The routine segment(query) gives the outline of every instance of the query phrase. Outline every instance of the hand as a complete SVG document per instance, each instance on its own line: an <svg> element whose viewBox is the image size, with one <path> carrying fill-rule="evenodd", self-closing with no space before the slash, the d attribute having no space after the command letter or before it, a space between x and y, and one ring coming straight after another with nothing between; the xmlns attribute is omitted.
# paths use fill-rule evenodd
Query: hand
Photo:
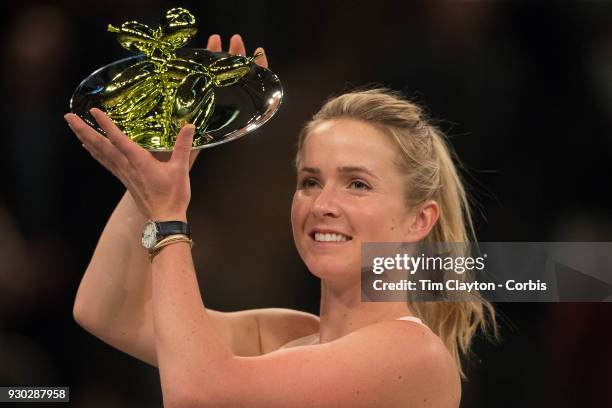
<svg viewBox="0 0 612 408"><path fill-rule="evenodd" d="M235 34L230 38L229 54L246 56L246 50L244 42L239 34ZM221 37L217 34L214 34L209 37L206 49L213 52L218 52L222 51ZM261 47L257 47L254 53L255 54L262 51L263 55L255 60L257 64L265 68L268 68L268 63L266 55L264 49Z"/></svg>
<svg viewBox="0 0 612 408"><path fill-rule="evenodd" d="M143 216L156 221L167 221L171 220L186 221L186 215L191 196L189 176L191 146L195 129L193 125L186 125L180 130L170 159L164 162L158 160L146 150L126 136L105 113L94 107L90 112L100 126L106 132L108 139L97 132L76 115L71 113L65 115L66 120L87 151L99 162L121 181L129 191Z"/></svg>
<svg viewBox="0 0 612 408"><path fill-rule="evenodd" d="M151 152L150 152L156 159L160 161L165 162L169 161L171 159L172 153L171 151L153 151ZM191 170L201 150L192 149L190 153L189 162L189 169Z"/></svg>

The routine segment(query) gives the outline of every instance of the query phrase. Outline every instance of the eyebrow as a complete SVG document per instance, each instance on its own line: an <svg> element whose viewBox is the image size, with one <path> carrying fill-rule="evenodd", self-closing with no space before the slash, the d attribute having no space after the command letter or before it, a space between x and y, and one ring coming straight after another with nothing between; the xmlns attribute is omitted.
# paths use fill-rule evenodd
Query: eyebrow
<svg viewBox="0 0 612 408"><path fill-rule="evenodd" d="M367 168L360 166L344 166L342 167L338 167L337 170L340 173L364 173L373 177L377 179L381 179ZM321 172L320 168L310 167L302 167L299 171L312 174L320 174Z"/></svg>

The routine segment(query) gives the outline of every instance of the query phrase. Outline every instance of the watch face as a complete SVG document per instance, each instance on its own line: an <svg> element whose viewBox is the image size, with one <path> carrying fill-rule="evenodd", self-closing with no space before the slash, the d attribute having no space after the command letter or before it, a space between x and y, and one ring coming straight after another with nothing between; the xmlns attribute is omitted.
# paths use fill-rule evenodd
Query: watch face
<svg viewBox="0 0 612 408"><path fill-rule="evenodd" d="M142 244L145 248L150 250L154 247L157 242L157 231L156 226L154 222L148 222L145 226L142 236Z"/></svg>

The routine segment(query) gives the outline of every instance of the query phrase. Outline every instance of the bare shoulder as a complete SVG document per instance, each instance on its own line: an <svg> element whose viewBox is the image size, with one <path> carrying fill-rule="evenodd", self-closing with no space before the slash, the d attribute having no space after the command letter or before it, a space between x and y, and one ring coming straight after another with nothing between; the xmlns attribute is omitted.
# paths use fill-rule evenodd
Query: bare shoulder
<svg viewBox="0 0 612 408"><path fill-rule="evenodd" d="M453 358L440 338L428 328L418 323L402 321L387 321L362 328L354 333L359 335L363 339L363 343L380 353L380 358L386 360L396 372L396 380L402 384L402 393L408 406L415 407L442 407L455 408L459 406L461 395L461 382L458 368Z"/></svg>
<svg viewBox="0 0 612 408"><path fill-rule="evenodd" d="M277 350L284 345L294 340L319 332L319 317L313 314L297 310L285 308L264 308L262 309L257 309L257 318L259 325L259 331L261 340L262 354L266 354L273 351Z"/></svg>
<svg viewBox="0 0 612 408"><path fill-rule="evenodd" d="M389 408L419 407L458 408L461 391L457 367L441 341L427 328L412 322L386 321L363 327L337 339L325 343L282 348L255 358L238 358L235 362L236 371L242 374L227 385L238 402L249 401L249 407L335 407L368 408L382 406ZM225 391L211 400L223 399ZM269 392L270 383L275 384L274 392ZM287 377L287 371L293 374Z"/></svg>

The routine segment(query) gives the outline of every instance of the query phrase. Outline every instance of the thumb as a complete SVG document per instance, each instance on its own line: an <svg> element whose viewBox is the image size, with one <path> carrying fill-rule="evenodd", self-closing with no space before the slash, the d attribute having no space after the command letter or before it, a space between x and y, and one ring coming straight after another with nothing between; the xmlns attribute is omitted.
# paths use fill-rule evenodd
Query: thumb
<svg viewBox="0 0 612 408"><path fill-rule="evenodd" d="M189 170L189 159L192 148L193 138L195 131L195 126L190 124L189 124L182 127L178 135L173 149L172 156L170 160L175 163L179 163Z"/></svg>

